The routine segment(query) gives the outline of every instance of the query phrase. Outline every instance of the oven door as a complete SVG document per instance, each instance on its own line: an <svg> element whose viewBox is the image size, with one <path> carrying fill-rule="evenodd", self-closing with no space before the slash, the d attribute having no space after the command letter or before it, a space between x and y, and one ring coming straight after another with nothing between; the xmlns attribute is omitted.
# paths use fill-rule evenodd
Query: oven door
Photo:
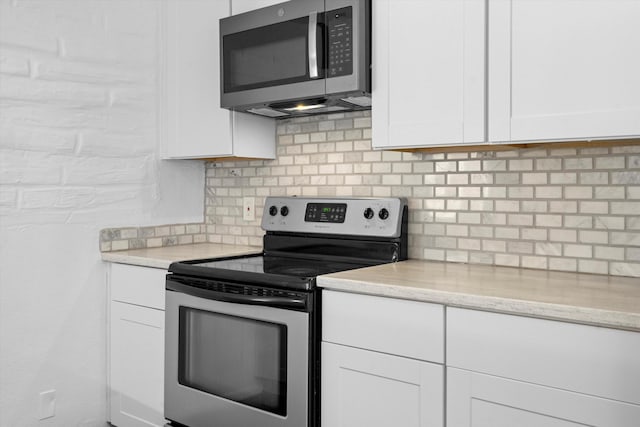
<svg viewBox="0 0 640 427"><path fill-rule="evenodd" d="M165 418L190 427L245 427L250 426L273 427L297 427L308 426L309 391L308 387L309 357L309 313L265 306L220 301L168 290L166 294L165 393Z"/></svg>
<svg viewBox="0 0 640 427"><path fill-rule="evenodd" d="M270 103L304 97L316 97L325 95L324 66L325 51L322 21L324 17L324 0L310 0L301 2L288 2L225 18L220 21L221 59L221 107L228 108Z"/></svg>

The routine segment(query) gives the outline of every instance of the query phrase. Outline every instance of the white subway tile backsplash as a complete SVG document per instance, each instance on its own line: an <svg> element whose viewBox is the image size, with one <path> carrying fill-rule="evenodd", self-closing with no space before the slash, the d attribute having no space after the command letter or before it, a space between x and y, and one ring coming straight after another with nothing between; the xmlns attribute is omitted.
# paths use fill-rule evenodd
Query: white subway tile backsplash
<svg viewBox="0 0 640 427"><path fill-rule="evenodd" d="M548 206L547 202L543 201L522 201L521 204L523 212L531 212L544 213L548 211Z"/></svg>
<svg viewBox="0 0 640 427"><path fill-rule="evenodd" d="M435 162L435 172L457 172L457 162L453 161L438 161L440 162Z"/></svg>
<svg viewBox="0 0 640 427"><path fill-rule="evenodd" d="M640 261L640 247L629 247L625 248L625 259L628 261Z"/></svg>
<svg viewBox="0 0 640 427"><path fill-rule="evenodd" d="M584 185L605 185L609 183L609 172L583 172L579 174L580 179L580 183Z"/></svg>
<svg viewBox="0 0 640 427"><path fill-rule="evenodd" d="M600 157L595 159L595 169L625 169L625 157L621 156L616 157Z"/></svg>
<svg viewBox="0 0 640 427"><path fill-rule="evenodd" d="M462 173L458 173L456 174L448 174L447 177L447 181L446 181L448 185L465 185L469 184L469 175L467 174Z"/></svg>
<svg viewBox="0 0 640 427"><path fill-rule="evenodd" d="M564 214L573 213L577 213L578 209L578 205L576 201L566 201L549 201L549 212L554 213L566 213Z"/></svg>
<svg viewBox="0 0 640 427"><path fill-rule="evenodd" d="M535 197L539 199L558 199L562 198L562 187L558 186L539 186L535 188Z"/></svg>
<svg viewBox="0 0 640 427"><path fill-rule="evenodd" d="M609 235L607 232L603 231L583 230L579 230L579 240L581 243L604 244L608 244L609 240Z"/></svg>
<svg viewBox="0 0 640 427"><path fill-rule="evenodd" d="M536 170L550 171L557 170L562 170L562 159L556 158L539 158L541 159L536 159L535 163L536 167Z"/></svg>
<svg viewBox="0 0 640 427"><path fill-rule="evenodd" d="M506 171L507 169L507 161L505 160L483 160L482 162L482 166L484 171L492 171L490 172L499 171Z"/></svg>
<svg viewBox="0 0 640 427"><path fill-rule="evenodd" d="M562 244L558 243L544 242L535 242L535 255L552 256L562 256Z"/></svg>
<svg viewBox="0 0 640 427"><path fill-rule="evenodd" d="M247 195L257 197L257 206L262 207L260 200L269 195L345 196L380 197L400 196L408 198L411 209L409 229L411 256L431 260L488 264L544 269L639 276L640 252L640 150L638 146L520 150L488 152L435 153L376 151L371 149L371 113L359 112L284 120L277 125L279 155L276 160L207 164L206 226L188 225L154 229L149 235L126 240L116 236L102 241L101 246L114 248L146 243L146 247L202 241L260 245L262 232L257 222L242 221L241 198ZM16 196L6 192L0 208L17 200Z"/></svg>
<svg viewBox="0 0 640 427"><path fill-rule="evenodd" d="M507 253L511 253L532 254L534 251L534 243L526 241L508 241L507 244Z"/></svg>
<svg viewBox="0 0 640 427"><path fill-rule="evenodd" d="M501 186L497 187L482 187L482 197L487 198L495 198L493 199L502 198L506 198L507 191L507 187Z"/></svg>
<svg viewBox="0 0 640 427"><path fill-rule="evenodd" d="M546 257L534 256L522 256L521 267L525 268L542 269L548 269L548 260Z"/></svg>
<svg viewBox="0 0 640 427"><path fill-rule="evenodd" d="M597 259L610 260L625 261L625 249L620 247L598 246L594 246L594 257Z"/></svg>
<svg viewBox="0 0 640 427"><path fill-rule="evenodd" d="M459 197L464 198L477 198L481 197L481 187L459 187L458 189L458 193Z"/></svg>
<svg viewBox="0 0 640 427"><path fill-rule="evenodd" d="M605 214L609 213L609 203L605 202L595 201L580 201L579 204L579 212L583 214Z"/></svg>
<svg viewBox="0 0 640 427"><path fill-rule="evenodd" d="M493 184L494 182L494 176L490 174L478 174L472 173L471 176L471 184Z"/></svg>
<svg viewBox="0 0 640 427"><path fill-rule="evenodd" d="M516 227L495 227L494 234L495 234L495 238L500 239L518 239L520 234L520 229Z"/></svg>
<svg viewBox="0 0 640 427"><path fill-rule="evenodd" d="M531 159L520 159L518 160L509 160L508 163L508 169L511 171L529 171L533 170L533 160Z"/></svg>
<svg viewBox="0 0 640 427"><path fill-rule="evenodd" d="M583 157L581 158L576 158L574 159L570 158L564 160L564 170L583 169L593 169L593 158Z"/></svg>
<svg viewBox="0 0 640 427"><path fill-rule="evenodd" d="M640 173L637 171L628 171L624 172L611 172L611 184L623 184L640 185Z"/></svg>
<svg viewBox="0 0 640 427"><path fill-rule="evenodd" d="M640 202L611 202L611 214L617 215L621 215L636 216L640 215Z"/></svg>
<svg viewBox="0 0 640 427"><path fill-rule="evenodd" d="M510 198L525 199L529 199L533 198L534 188L530 186L514 186L508 188L508 197Z"/></svg>
<svg viewBox="0 0 640 427"><path fill-rule="evenodd" d="M520 231L521 237L526 240L538 240L542 241L544 240L548 240L548 230L545 228L521 228Z"/></svg>
<svg viewBox="0 0 640 427"><path fill-rule="evenodd" d="M564 255L568 257L575 258L592 258L593 253L593 249L590 245L586 245L564 244Z"/></svg>
<svg viewBox="0 0 640 427"><path fill-rule="evenodd" d="M520 202L511 200L496 200L495 203L495 209L496 211L505 212L519 212L520 210ZM523 210L525 210L526 211L527 210L523 208Z"/></svg>
<svg viewBox="0 0 640 427"><path fill-rule="evenodd" d="M609 274L615 275L626 276L640 277L640 263L630 263L612 262L610 266L610 270Z"/></svg>
<svg viewBox="0 0 640 427"><path fill-rule="evenodd" d="M522 183L525 184L529 184L540 185L547 184L548 180L548 175L545 173L523 173L522 176Z"/></svg>
<svg viewBox="0 0 640 427"><path fill-rule="evenodd" d="M537 227L562 227L563 217L560 215L555 215L535 214L535 223Z"/></svg>
<svg viewBox="0 0 640 427"><path fill-rule="evenodd" d="M467 161L459 161L458 164L458 170L461 171L467 172L476 171L481 171L481 162L478 160L471 160Z"/></svg>
<svg viewBox="0 0 640 427"><path fill-rule="evenodd" d="M549 240L552 242L577 242L577 230L563 229L549 229Z"/></svg>
<svg viewBox="0 0 640 427"><path fill-rule="evenodd" d="M580 259L578 262L578 272L584 273L603 274L608 274L609 267L609 263L605 261L590 260L586 260Z"/></svg>
<svg viewBox="0 0 640 427"><path fill-rule="evenodd" d="M640 232L611 232L610 243L614 245L630 246L635 247L640 247Z"/></svg>
<svg viewBox="0 0 640 427"><path fill-rule="evenodd" d="M520 265L520 256L516 255L499 253L496 253L494 258L495 264L500 266L519 267Z"/></svg>
<svg viewBox="0 0 640 427"><path fill-rule="evenodd" d="M488 238L492 238L493 234L494 228L489 226L471 226L470 229L470 237Z"/></svg>
<svg viewBox="0 0 640 427"><path fill-rule="evenodd" d="M549 269L554 270L563 271L567 271L576 272L578 268L577 261L576 259L566 258L549 258Z"/></svg>

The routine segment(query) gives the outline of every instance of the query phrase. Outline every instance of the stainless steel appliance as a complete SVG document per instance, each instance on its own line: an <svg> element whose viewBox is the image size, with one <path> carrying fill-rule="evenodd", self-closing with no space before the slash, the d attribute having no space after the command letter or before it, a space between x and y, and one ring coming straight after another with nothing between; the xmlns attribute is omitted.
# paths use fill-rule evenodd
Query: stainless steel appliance
<svg viewBox="0 0 640 427"><path fill-rule="evenodd" d="M323 274L402 260L407 258L407 207L404 199L345 199L267 198L262 223L265 232L263 252L250 255L172 263L166 282L165 417L177 426L200 427L319 427L320 342L320 317L321 295L316 289L316 276Z"/></svg>
<svg viewBox="0 0 640 427"><path fill-rule="evenodd" d="M294 0L287 2L220 19L221 107L276 118L308 114L367 109L371 107L371 0Z"/></svg>

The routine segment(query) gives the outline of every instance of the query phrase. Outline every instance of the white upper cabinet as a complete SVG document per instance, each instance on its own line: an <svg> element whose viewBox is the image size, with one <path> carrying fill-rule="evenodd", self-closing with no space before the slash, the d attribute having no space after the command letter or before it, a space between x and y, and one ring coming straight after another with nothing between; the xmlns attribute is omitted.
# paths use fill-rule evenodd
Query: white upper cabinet
<svg viewBox="0 0 640 427"><path fill-rule="evenodd" d="M233 15L257 9L284 2L286 0L231 0L231 14Z"/></svg>
<svg viewBox="0 0 640 427"><path fill-rule="evenodd" d="M485 1L479 0L373 0L372 105L373 148L407 148L481 143L485 140Z"/></svg>
<svg viewBox="0 0 640 427"><path fill-rule="evenodd" d="M166 0L164 10L164 46L163 101L164 158L212 158L229 157L252 158L275 158L275 120L242 113L233 113L220 107L220 64L219 19L228 16L231 10L230 1L186 0Z"/></svg>
<svg viewBox="0 0 640 427"><path fill-rule="evenodd" d="M489 140L495 142L518 141L550 141L623 138L640 135L640 0L489 0L488 63L488 94Z"/></svg>

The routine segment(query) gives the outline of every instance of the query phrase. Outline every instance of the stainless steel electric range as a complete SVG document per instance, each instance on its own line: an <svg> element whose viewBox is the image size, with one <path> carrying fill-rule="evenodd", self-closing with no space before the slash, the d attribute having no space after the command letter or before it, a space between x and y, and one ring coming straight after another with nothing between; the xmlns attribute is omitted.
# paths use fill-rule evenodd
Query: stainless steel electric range
<svg viewBox="0 0 640 427"><path fill-rule="evenodd" d="M165 416L173 426L207 427L319 427L320 345L320 316L321 294L316 289L316 276L325 274L407 259L407 206L405 200L396 198L364 199L275 197L266 199L261 227L266 231L262 252L248 255L172 263L166 283Z"/></svg>

